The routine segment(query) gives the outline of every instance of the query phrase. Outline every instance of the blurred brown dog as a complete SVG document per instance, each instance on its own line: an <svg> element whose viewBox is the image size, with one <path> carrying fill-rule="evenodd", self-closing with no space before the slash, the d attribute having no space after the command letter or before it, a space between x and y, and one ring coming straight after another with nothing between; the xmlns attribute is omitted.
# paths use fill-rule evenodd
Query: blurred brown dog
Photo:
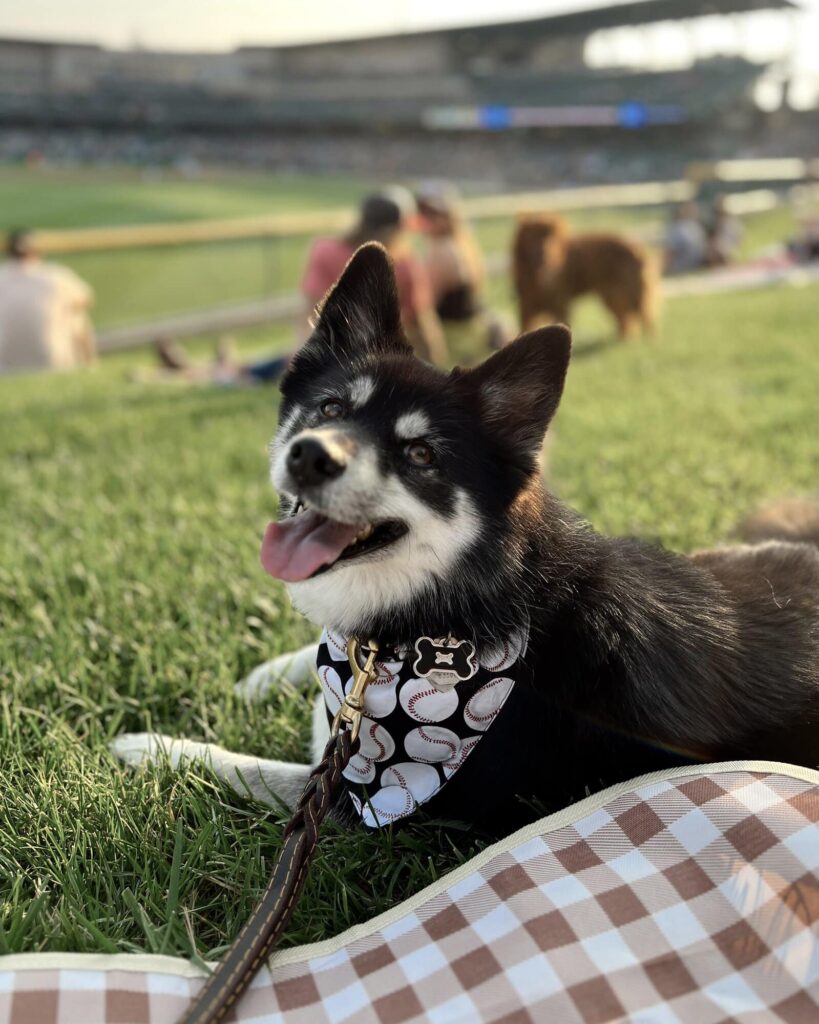
<svg viewBox="0 0 819 1024"><path fill-rule="evenodd" d="M597 294L615 318L619 336L625 339L640 330L654 331L660 295L659 273L655 262L641 246L615 234L591 233L572 235L565 220L556 215L522 215L519 220L512 251L512 272L518 299L521 330L526 331L549 319L568 324L571 304L575 298L588 293Z"/></svg>

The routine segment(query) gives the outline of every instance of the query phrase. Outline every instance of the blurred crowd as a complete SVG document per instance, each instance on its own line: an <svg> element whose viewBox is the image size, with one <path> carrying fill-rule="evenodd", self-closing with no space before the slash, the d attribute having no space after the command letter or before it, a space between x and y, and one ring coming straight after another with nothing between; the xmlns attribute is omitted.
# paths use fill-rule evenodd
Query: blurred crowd
<svg viewBox="0 0 819 1024"><path fill-rule="evenodd" d="M664 238L664 273L671 274L690 272L705 267L717 267L733 262L743 237L743 227L738 218L730 214L724 196L718 196L704 216L697 202L690 201L680 204L675 210L667 226Z"/></svg>
<svg viewBox="0 0 819 1024"><path fill-rule="evenodd" d="M391 180L424 177L440 177L498 187L510 184L541 187L559 187L561 183L587 184L653 180L678 174L680 157L667 155L665 148L655 152L624 140L608 145L582 145L570 140L559 143L501 134L492 135L490 146L484 136L461 135L454 146L451 138L427 132L382 135L374 139L339 133L237 135L227 140L212 135L98 131L93 129L36 131L20 129L0 135L0 162L44 163L60 167L114 165L125 165L156 173L163 167L194 176L206 167L235 166L245 170L274 171L281 174L330 173Z"/></svg>
<svg viewBox="0 0 819 1024"><path fill-rule="evenodd" d="M104 131L91 128L38 130L18 128L0 134L0 163L43 163L60 167L123 165L159 174L164 168L195 175L205 168L224 167L227 150L231 169L272 171L278 174L327 173L328 169L357 177L402 180L424 177L443 178L494 188L516 185L539 188L559 188L567 182L576 185L665 180L679 177L687 162L722 158L727 150L725 138L659 140L651 146L640 133L613 133L595 141L566 134L556 137L498 132L490 135L469 133L403 132L366 137L341 133L240 133L226 137L193 132L133 131ZM736 138L729 148L733 157L746 158L813 152L813 140L801 138L803 127L793 127L794 139Z"/></svg>
<svg viewBox="0 0 819 1024"><path fill-rule="evenodd" d="M763 132L731 138L729 128L720 136L656 138L650 146L641 133L611 132L592 139L569 132L547 136L525 133L475 133L401 132L362 136L351 133L310 132L240 133L228 137L194 132L136 131L51 127L47 129L10 129L0 134L0 163L41 163L63 167L123 165L142 169L152 175L166 168L194 176L205 168L224 167L287 174L345 174L366 179L402 180L422 178L442 178L502 189L514 186L540 188L644 181L677 179L688 162L723 158L727 152L740 159L813 152L814 146L803 127L784 128L773 138Z"/></svg>
<svg viewBox="0 0 819 1024"><path fill-rule="evenodd" d="M501 320L484 307L482 295L486 277L482 255L470 229L459 214L456 196L442 186L429 184L415 196L404 188L392 187L365 197L354 225L341 236L315 239L302 275L303 313L297 326L297 345L309 336L311 314L341 274L352 254L365 242L378 242L386 248L394 263L403 323L408 338L420 356L441 367L449 362L444 324L471 323L484 337L488 348L498 348L512 335ZM9 235L5 262L0 269L0 373L39 369L65 369L89 363L95 356L94 337L89 315L94 296L90 287L68 268L41 260L30 233L19 229ZM229 346L220 341L213 363L193 364L173 339L160 338L156 347L162 373L225 384L274 381L284 371L289 358L278 356L250 363L236 361ZM420 254L412 243L414 234L424 239Z"/></svg>

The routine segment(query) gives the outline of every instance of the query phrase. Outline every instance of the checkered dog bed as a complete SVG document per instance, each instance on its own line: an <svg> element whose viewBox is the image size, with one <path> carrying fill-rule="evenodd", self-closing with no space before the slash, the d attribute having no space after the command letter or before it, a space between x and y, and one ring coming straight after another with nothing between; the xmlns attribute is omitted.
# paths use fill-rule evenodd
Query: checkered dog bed
<svg viewBox="0 0 819 1024"><path fill-rule="evenodd" d="M228 1020L266 1024L504 1022L710 1024L719 1022L813 1024L819 1020L819 773L780 764L744 762L662 772L602 792L518 832L395 909L328 942L288 950L275 955ZM201 972L183 960L155 956L34 954L0 958L0 1024L173 1024L202 983Z"/></svg>

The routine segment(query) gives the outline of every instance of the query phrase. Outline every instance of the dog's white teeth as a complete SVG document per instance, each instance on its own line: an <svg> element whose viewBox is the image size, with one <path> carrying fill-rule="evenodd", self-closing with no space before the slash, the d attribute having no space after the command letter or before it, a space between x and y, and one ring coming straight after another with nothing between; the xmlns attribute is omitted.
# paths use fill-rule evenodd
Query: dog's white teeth
<svg viewBox="0 0 819 1024"><path fill-rule="evenodd" d="M357 534L356 539L357 541L362 542L368 539L372 535L374 527L370 523Z"/></svg>

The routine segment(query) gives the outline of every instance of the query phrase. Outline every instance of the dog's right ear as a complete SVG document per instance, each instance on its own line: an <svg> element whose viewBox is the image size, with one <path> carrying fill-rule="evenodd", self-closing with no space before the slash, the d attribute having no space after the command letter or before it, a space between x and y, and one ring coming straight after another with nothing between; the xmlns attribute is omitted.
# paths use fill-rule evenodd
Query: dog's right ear
<svg viewBox="0 0 819 1024"><path fill-rule="evenodd" d="M314 363L326 364L328 357L347 363L362 355L388 351L412 352L402 332L400 305L394 269L386 250L379 243L369 243L360 247L351 258L335 286L328 292L318 309L318 318L311 336L294 360L292 367Z"/></svg>
<svg viewBox="0 0 819 1024"><path fill-rule="evenodd" d="M482 418L496 435L503 437L515 452L526 458L535 459L539 453L545 433L558 407L563 391L571 350L571 333L565 325L553 325L524 334L465 375L467 382L477 392Z"/></svg>

